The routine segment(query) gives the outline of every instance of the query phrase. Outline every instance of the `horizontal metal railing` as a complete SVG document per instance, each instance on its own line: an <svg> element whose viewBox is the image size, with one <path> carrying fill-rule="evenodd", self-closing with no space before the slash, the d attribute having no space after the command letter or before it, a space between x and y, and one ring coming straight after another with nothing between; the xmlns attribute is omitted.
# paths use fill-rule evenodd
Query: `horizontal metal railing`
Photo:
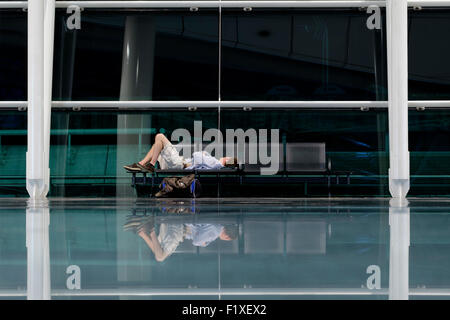
<svg viewBox="0 0 450 320"><path fill-rule="evenodd" d="M388 109L388 101L52 101L52 108L57 109L71 109L75 111L86 109L140 110L163 109L184 109L192 111L199 109L209 109L213 108L230 109L237 109L241 108L248 111L254 109L266 109L270 108L281 109L360 109L364 111L372 109ZM413 100L409 102L409 108L413 108L424 109L429 108L450 109L450 100ZM0 110L20 110L25 111L27 107L27 101L0 101Z"/></svg>
<svg viewBox="0 0 450 320"><path fill-rule="evenodd" d="M86 297L119 296L217 296L221 295L226 296L276 296L280 295L285 296L371 296L389 295L389 290L384 288L371 290L364 288L296 288L291 289L287 288L249 288L211 289L189 288L160 289L146 288L115 288L113 289L82 289L78 290L56 289L51 289L51 295L55 297L60 296L82 296ZM450 296L450 289L444 288L415 288L408 291L408 296ZM27 292L24 290L4 289L0 291L0 297L15 297L26 296Z"/></svg>
<svg viewBox="0 0 450 320"><path fill-rule="evenodd" d="M385 6L385 1L366 1L363 0L359 1L221 1L164 1L57 1L57 7L67 7L71 5L76 5L87 8L134 8L187 7L213 7L232 8L257 7L261 8L274 7L287 7L291 8L295 7L300 8L315 8L326 7L333 8L358 7L372 5Z"/></svg>

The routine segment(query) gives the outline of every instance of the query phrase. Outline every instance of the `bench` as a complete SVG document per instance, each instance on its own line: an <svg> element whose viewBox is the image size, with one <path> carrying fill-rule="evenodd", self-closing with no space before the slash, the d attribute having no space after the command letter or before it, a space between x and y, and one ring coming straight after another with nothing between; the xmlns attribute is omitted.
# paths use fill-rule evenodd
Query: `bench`
<svg viewBox="0 0 450 320"><path fill-rule="evenodd" d="M196 178L207 177L214 180L217 184L217 191L219 196L221 183L224 179L242 185L248 182L257 183L273 184L282 183L304 183L314 181L321 181L326 182L329 190L333 181L337 184L340 184L340 179L344 178L349 185L352 172L348 171L336 171L332 170L332 166L331 159L327 158L326 153L326 143L288 143L280 144L279 148L279 169L277 174L272 176L261 175L260 170L265 166L259 162L259 156L256 163L251 163L248 142L244 145L243 150L237 150L237 146L233 146L235 156L237 156L240 163L238 167L234 168L224 168L217 170L204 170L199 169L189 170L168 170L156 169L154 173L136 172L130 172L132 175L132 186L154 185L159 184L163 177L168 176L194 174ZM224 145L224 156L232 156L226 152L228 146ZM182 145L176 145L177 149L181 151Z"/></svg>

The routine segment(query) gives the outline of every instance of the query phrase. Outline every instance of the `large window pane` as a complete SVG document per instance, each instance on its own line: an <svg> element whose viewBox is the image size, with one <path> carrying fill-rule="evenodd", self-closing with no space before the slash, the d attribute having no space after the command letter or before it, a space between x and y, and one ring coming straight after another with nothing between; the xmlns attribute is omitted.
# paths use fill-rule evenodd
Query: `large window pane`
<svg viewBox="0 0 450 320"><path fill-rule="evenodd" d="M21 10L16 10L0 11L0 59L1 63L0 70L0 101L27 101L27 14Z"/></svg>
<svg viewBox="0 0 450 320"><path fill-rule="evenodd" d="M203 131L212 128L217 128L217 111L213 109L203 109L198 111L166 110L157 110L141 112L137 111L118 112L112 111L97 111L76 112L58 111L52 113L52 129L50 159L50 165L52 184L50 191L51 196L135 196L134 190L131 186L131 174L126 172L122 167L142 160L149 150L157 133L164 133L170 140L173 131L180 128L188 130L194 139L194 121L202 121ZM143 190L142 196L150 196L151 189Z"/></svg>
<svg viewBox="0 0 450 320"><path fill-rule="evenodd" d="M429 9L425 9L422 11L410 11L409 18L409 100L450 100L450 42L448 41L450 32L450 10L446 9L433 10Z"/></svg>
<svg viewBox="0 0 450 320"><path fill-rule="evenodd" d="M66 22L68 16L64 10L58 10L56 20L53 97L57 100L218 100L218 10L201 9L197 12L191 12L187 9L132 11L106 11L87 9L81 13L81 29L68 29Z"/></svg>
<svg viewBox="0 0 450 320"><path fill-rule="evenodd" d="M284 145L285 152L284 159L287 163L287 150L291 145L299 143L325 143L326 158L331 160L331 169L335 172L353 172L350 186L345 184L345 177L340 185L333 185L331 191L333 195L389 195L386 186L389 159L388 154L388 127L387 110L372 110L368 112L363 112L356 110L274 110L254 110L247 112L240 110L221 110L221 130L241 128L245 130L252 129L279 129L280 135L279 142ZM279 182L276 188L266 185L266 195L297 196L303 195L322 196L328 195L327 179L317 182L311 177L311 183L305 188L302 181L296 187L292 185L294 179ZM298 174L286 168L287 175L294 177ZM266 177L268 183L276 177ZM252 187L265 187L264 183ZM311 172L310 177L318 174ZM256 194L263 194L263 189ZM246 192L252 188L247 188Z"/></svg>
<svg viewBox="0 0 450 320"><path fill-rule="evenodd" d="M449 141L450 133L450 110L430 110L422 111L410 110L409 115L409 147L411 160L411 195L434 195L447 194L450 187L450 145Z"/></svg>
<svg viewBox="0 0 450 320"><path fill-rule="evenodd" d="M194 120L202 120L203 130L217 127L217 113L206 110L193 112L179 110L170 112L157 110L149 112L114 112L96 111L78 112L54 111L52 117L52 127L50 164L52 184L50 195L91 196L115 196L119 185L130 190L130 176L120 167L124 164L129 164L144 156L156 133L162 132L169 136L176 128L185 128L193 133ZM292 143L303 142L325 142L327 155L332 161L332 168L336 170L353 171L350 187L342 184L332 190L332 195L389 195L387 184L387 170L389 166L388 145L387 110L366 112L345 110L334 111L294 110L255 110L248 112L237 110L221 110L221 132L227 129L280 129L280 142ZM427 110L423 112L410 109L409 120L410 128L411 184L411 196L447 194L450 183L449 150L449 113L445 110ZM3 111L0 115L1 124L0 196L25 195L26 112ZM265 191L274 196L277 191L285 195L302 195L304 191L302 186L295 188L281 184L277 187L270 186L263 190L264 184L249 186L239 189L235 184L223 189L224 195L236 194L263 195ZM308 195L327 195L327 188L324 184L318 188L308 187ZM134 123L127 127L119 126L118 122Z"/></svg>
<svg viewBox="0 0 450 320"><path fill-rule="evenodd" d="M331 11L291 9L256 9L250 11L224 9L222 20L222 79L221 96L223 100L386 100L385 54L382 49L383 45L381 30L369 30L366 25L368 14L355 10L335 10Z"/></svg>

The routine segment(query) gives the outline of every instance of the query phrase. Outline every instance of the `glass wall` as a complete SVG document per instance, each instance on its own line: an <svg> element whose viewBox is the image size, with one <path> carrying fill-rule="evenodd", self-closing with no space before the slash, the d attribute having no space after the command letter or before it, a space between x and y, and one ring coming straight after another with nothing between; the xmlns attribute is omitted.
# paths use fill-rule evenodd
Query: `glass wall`
<svg viewBox="0 0 450 320"><path fill-rule="evenodd" d="M313 200L304 205L294 201L288 206L269 200L254 204L186 201L164 199L152 202L122 201L119 207L115 201L91 201L88 207L80 201L61 202L54 200L52 208L25 212L25 208L0 207L0 289L3 298L24 299L27 294L27 268L29 278L43 276L31 268L34 259L27 257L27 245L32 246L30 221L37 221L47 213L48 228L40 231L46 241L41 240L42 247L47 249L52 299L84 299L157 298L189 295L198 290L209 292L208 296L188 296L189 299L202 298L240 299L239 295L226 295L227 290L244 293L246 298L300 299L305 298L349 298L386 299L389 292L395 291L396 278L390 272L401 264L409 271L409 291L412 299L445 297L450 281L448 270L450 266L450 224L447 201L411 200L411 213L389 213L388 202L383 200L346 201L332 200L329 205ZM232 241L214 240L206 246L193 245L192 241L186 238L171 246L174 252L162 261L155 259L155 255L136 231L139 226L153 226L157 235L165 228L176 228L191 223L210 225L234 226L238 236ZM379 268L381 290L368 289L368 266ZM410 219L410 237L400 232L401 228L394 228L395 214ZM409 255L389 255L400 238L410 244ZM77 277L73 268L79 267Z"/></svg>
<svg viewBox="0 0 450 320"><path fill-rule="evenodd" d="M438 9L424 9L420 11L410 10L409 19L409 100L450 100L450 62L448 58L450 53L450 45L448 41L450 26L450 10L442 8ZM449 108L439 109L427 108L421 112L410 108L409 117L409 124L411 163L411 181L413 194L418 195L431 193L448 194L450 178L449 158L450 154L450 112Z"/></svg>
<svg viewBox="0 0 450 320"><path fill-rule="evenodd" d="M26 14L20 10L14 10L12 11L0 11L0 58L2 62L0 66L0 101L26 101L27 97L26 87L27 75L27 18Z"/></svg>
<svg viewBox="0 0 450 320"><path fill-rule="evenodd" d="M157 133L162 133L170 137L175 129L182 128L194 132L194 121L202 121L203 129L217 128L217 111L210 109L202 109L197 111L173 110L169 112L163 112L158 110L142 112L124 111L83 111L77 112L57 111L52 114L52 123L51 160L50 166L52 174L52 182L51 195L58 196L110 196L119 193L119 195L135 195L131 185L131 175L123 169L123 165L131 164L140 160L146 155L154 138ZM124 122L128 125L120 127L119 125Z"/></svg>
<svg viewBox="0 0 450 320"><path fill-rule="evenodd" d="M410 100L450 100L450 63L448 60L450 53L450 44L447 40L450 32L450 10L446 9L425 9L421 11L410 11L409 28L409 71L410 75L409 90L409 96Z"/></svg>
<svg viewBox="0 0 450 320"><path fill-rule="evenodd" d="M351 174L351 185L333 183L330 191L326 182L289 184L277 179L286 175L282 172L250 186L224 185L223 195L262 195L316 196L389 195L387 184L389 161L387 108L366 108L364 101L387 101L386 30L384 17L380 29L369 30L366 25L368 14L358 8L323 9L277 8L221 8L199 8L105 9L83 8L80 29L68 27L66 9L58 8L55 21L53 84L53 99L56 104L52 113L51 150L51 196L135 196L130 177L121 166L143 159L156 134L161 132L169 137L175 129L182 128L193 134L194 121L201 121L203 130L218 128L224 133L226 129L279 129L282 146L298 143L325 143L326 155L331 161L332 170ZM450 63L447 58L450 48L446 41L450 19L450 10L425 8L420 11L410 10L409 39L410 100L449 100ZM410 109L411 195L448 195L450 168L446 164L450 154L448 109ZM26 13L19 9L0 11L0 38L2 63L0 67L0 101L26 101ZM0 112L0 196L25 195L26 112L1 107ZM323 108L305 107L305 102L330 102ZM126 101L145 102L139 107L128 106ZM101 108L82 102L103 102ZM297 103L288 107L282 102Z"/></svg>

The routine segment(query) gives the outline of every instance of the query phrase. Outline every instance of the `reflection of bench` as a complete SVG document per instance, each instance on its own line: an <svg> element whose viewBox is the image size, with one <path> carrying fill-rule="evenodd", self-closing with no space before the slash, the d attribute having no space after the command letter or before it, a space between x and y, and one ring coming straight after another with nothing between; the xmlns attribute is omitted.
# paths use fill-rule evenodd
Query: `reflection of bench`
<svg viewBox="0 0 450 320"><path fill-rule="evenodd" d="M234 154L238 159L241 164L236 168L225 168L218 170L165 170L157 169L153 174L140 172L132 172L132 184L134 187L138 185L149 185L153 186L161 180L163 176L178 175L195 174L197 178L206 177L212 178L218 184L218 193L220 193L220 183L226 180L237 184L254 183L270 184L301 183L314 181L326 183L329 189L332 182L339 184L341 178L346 179L347 184L350 184L350 176L353 172L333 171L331 167L331 160L326 158L326 152L325 143L290 143L280 144L278 160L279 167L277 175L261 175L261 169L270 165L262 165L258 156L255 163L250 157L249 146L246 142L242 150L238 150L234 145ZM231 156L224 145L224 156ZM270 149L268 154L270 158Z"/></svg>

